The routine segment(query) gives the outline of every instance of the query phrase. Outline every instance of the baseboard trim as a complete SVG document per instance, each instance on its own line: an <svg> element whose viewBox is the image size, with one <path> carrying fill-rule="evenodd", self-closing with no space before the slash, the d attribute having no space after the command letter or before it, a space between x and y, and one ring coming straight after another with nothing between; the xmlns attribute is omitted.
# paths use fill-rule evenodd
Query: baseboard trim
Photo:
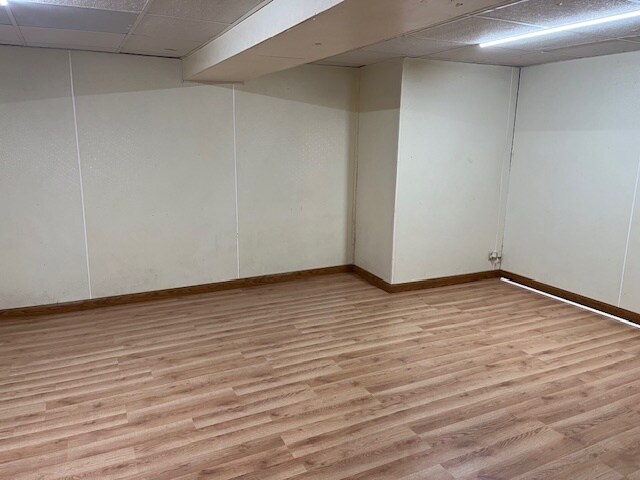
<svg viewBox="0 0 640 480"><path fill-rule="evenodd" d="M638 313L628 310L572 292L546 284L524 276L510 272L502 270L501 276L514 282L572 302L580 304L629 321L640 325L640 313Z"/></svg>
<svg viewBox="0 0 640 480"><path fill-rule="evenodd" d="M521 275L502 270L495 270L443 277L398 284L391 284L359 266L348 264L246 278L221 282L122 295L45 305L22 307L0 310L0 318L27 317L75 312L111 306L116 306L184 296L287 282L322 275L353 272L372 285L388 293L396 293L463 284L489 279L503 277L526 286L624 319L640 325L640 313L631 311L543 283Z"/></svg>
<svg viewBox="0 0 640 480"><path fill-rule="evenodd" d="M287 282L316 276L349 272L353 272L353 265L349 264L267 275L213 283L128 294L85 300L74 301L45 305L22 307L0 310L0 318L13 317L25 317L76 312L110 306L115 306L184 296L257 286Z"/></svg>
<svg viewBox="0 0 640 480"><path fill-rule="evenodd" d="M373 285L389 293L395 293L441 287L468 283L495 278L499 278L501 275L499 270L484 271L474 273L435 278L399 284L392 284L358 266L354 266L353 271Z"/></svg>

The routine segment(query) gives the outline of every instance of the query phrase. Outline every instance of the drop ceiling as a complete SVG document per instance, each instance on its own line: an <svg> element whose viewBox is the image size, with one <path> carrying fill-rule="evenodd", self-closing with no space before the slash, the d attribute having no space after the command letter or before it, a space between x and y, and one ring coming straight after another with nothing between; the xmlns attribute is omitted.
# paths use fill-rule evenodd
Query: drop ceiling
<svg viewBox="0 0 640 480"><path fill-rule="evenodd" d="M411 57L477 63L516 66L524 66L578 58L640 50L640 17L618 22L540 37L498 47L479 48L478 43L530 32L553 26L564 25L634 11L640 10L640 0L520 0L465 16L446 23L325 59L316 63L327 65L356 66L368 65L397 57Z"/></svg>
<svg viewBox="0 0 640 480"><path fill-rule="evenodd" d="M201 46L268 2L264 0L9 0L7 7L0 7L0 44L7 44L37 47L65 48L171 57L182 57Z"/></svg>
<svg viewBox="0 0 640 480"><path fill-rule="evenodd" d="M520 0L503 3L500 7L483 10L434 26L316 62L320 64L359 67L398 57L414 57L476 63L523 66L591 56L640 50L640 18L547 36L499 47L479 48L477 43L542 29L640 9L640 0ZM267 4L270 0L9 0L8 7L0 7L0 44L5 44L129 53L180 58L189 54Z"/></svg>

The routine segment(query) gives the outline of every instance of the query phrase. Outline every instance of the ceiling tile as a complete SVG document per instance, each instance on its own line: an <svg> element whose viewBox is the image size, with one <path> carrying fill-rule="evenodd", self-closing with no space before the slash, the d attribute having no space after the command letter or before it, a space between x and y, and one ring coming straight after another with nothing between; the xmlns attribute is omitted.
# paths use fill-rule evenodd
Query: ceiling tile
<svg viewBox="0 0 640 480"><path fill-rule="evenodd" d="M617 38L629 36L640 35L640 17L633 18L606 24L592 26L579 29L571 29L572 32L580 33L605 38ZM640 10L640 5L638 5L638 9Z"/></svg>
<svg viewBox="0 0 640 480"><path fill-rule="evenodd" d="M47 45L59 48L68 48L107 51L115 51L125 38L126 34L119 34L100 32L88 32L76 30L67 30L33 27L21 27L21 31L24 37L26 43L30 46L43 46Z"/></svg>
<svg viewBox="0 0 640 480"><path fill-rule="evenodd" d="M438 26L425 29L413 34L414 37L428 38L468 44L475 44L498 39L509 36L517 35L539 30L538 27L525 26L517 24L495 20L476 17L470 17Z"/></svg>
<svg viewBox="0 0 640 480"><path fill-rule="evenodd" d="M119 33L127 33L137 18L137 13L72 7L30 3L11 3L11 9L18 25L23 26L104 32Z"/></svg>
<svg viewBox="0 0 640 480"><path fill-rule="evenodd" d="M121 11L138 12L142 11L147 0L19 0L24 3L36 3L67 6L93 8L97 9Z"/></svg>
<svg viewBox="0 0 640 480"><path fill-rule="evenodd" d="M460 44L438 40L408 36L396 38L366 47L362 50L393 54L400 56L418 57L459 47Z"/></svg>
<svg viewBox="0 0 640 480"><path fill-rule="evenodd" d="M610 40L608 41L600 42L581 45L554 50L553 52L563 54L570 55L576 57L584 57L604 55L620 53L640 50L640 43L628 42L616 40Z"/></svg>
<svg viewBox="0 0 640 480"><path fill-rule="evenodd" d="M163 37L176 38L203 43L227 29L228 24L217 23L187 19L150 15L145 15L134 31L135 34L151 37Z"/></svg>
<svg viewBox="0 0 640 480"><path fill-rule="evenodd" d="M11 25L11 22L5 8L0 7L0 25Z"/></svg>
<svg viewBox="0 0 640 480"><path fill-rule="evenodd" d="M522 61L519 66L529 66L560 61L572 60L578 57L573 57L554 51L547 51L545 52L530 52L522 56Z"/></svg>
<svg viewBox="0 0 640 480"><path fill-rule="evenodd" d="M528 0L503 7L481 14L485 17L507 20L545 27L568 24L640 9L640 3L626 0Z"/></svg>
<svg viewBox="0 0 640 480"><path fill-rule="evenodd" d="M392 58L398 57L397 54L378 52L360 49L333 56L314 63L318 64L327 65L350 66L357 67L377 63Z"/></svg>
<svg viewBox="0 0 640 480"><path fill-rule="evenodd" d="M264 2L264 0L155 0L152 5L148 13L168 16L194 19L225 23L231 24Z"/></svg>
<svg viewBox="0 0 640 480"><path fill-rule="evenodd" d="M454 61L469 63L476 63L515 66L519 66L522 61L522 57L528 54L529 52L498 47L492 48L481 48L475 44L430 55L424 58Z"/></svg>
<svg viewBox="0 0 640 480"><path fill-rule="evenodd" d="M132 53L173 57L182 57L200 46L200 42L196 42L172 38L149 37L135 34L128 37L122 49L122 53Z"/></svg>
<svg viewBox="0 0 640 480"><path fill-rule="evenodd" d="M23 45L18 35L13 26L9 25L0 25L0 44Z"/></svg>

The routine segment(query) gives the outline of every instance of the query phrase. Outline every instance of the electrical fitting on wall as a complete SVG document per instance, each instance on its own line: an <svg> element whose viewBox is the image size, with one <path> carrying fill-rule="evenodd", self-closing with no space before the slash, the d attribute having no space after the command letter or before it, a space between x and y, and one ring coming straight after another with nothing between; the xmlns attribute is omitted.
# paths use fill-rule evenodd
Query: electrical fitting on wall
<svg viewBox="0 0 640 480"><path fill-rule="evenodd" d="M499 268L501 264L502 258L502 254L496 250L494 250L488 253L488 260L492 265L494 269Z"/></svg>

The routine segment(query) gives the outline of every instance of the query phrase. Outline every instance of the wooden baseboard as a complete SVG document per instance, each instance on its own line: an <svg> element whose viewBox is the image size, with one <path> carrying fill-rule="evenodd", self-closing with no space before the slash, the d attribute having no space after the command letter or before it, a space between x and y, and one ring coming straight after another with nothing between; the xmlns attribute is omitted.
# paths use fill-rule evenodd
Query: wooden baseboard
<svg viewBox="0 0 640 480"><path fill-rule="evenodd" d="M501 276L520 284L582 305L619 317L640 325L640 313L638 313L628 310L603 302L543 283L521 275L502 270Z"/></svg>
<svg viewBox="0 0 640 480"><path fill-rule="evenodd" d="M362 268L354 265L353 271L373 285L389 293L395 293L448 286L474 282L482 280L501 277L500 271L496 270L442 277L398 284L391 284Z"/></svg>
<svg viewBox="0 0 640 480"><path fill-rule="evenodd" d="M122 305L191 295L286 282L322 275L353 272L374 286L390 293L394 293L456 285L494 278L505 277L515 282L601 311L640 324L640 314L555 287L537 281L511 272L496 270L436 278L400 284L391 284L362 268L355 265L341 265L276 274L252 277L222 282L160 290L54 304L0 310L0 318L25 317L76 312L110 306Z"/></svg>
<svg viewBox="0 0 640 480"><path fill-rule="evenodd" d="M75 312L103 307L129 304L196 294L206 293L271 284L293 281L314 276L349 272L353 272L353 265L341 265L291 272L259 276L214 283L166 289L154 291L120 295L100 298L36 306L22 307L0 310L0 318L9 317L22 317Z"/></svg>

